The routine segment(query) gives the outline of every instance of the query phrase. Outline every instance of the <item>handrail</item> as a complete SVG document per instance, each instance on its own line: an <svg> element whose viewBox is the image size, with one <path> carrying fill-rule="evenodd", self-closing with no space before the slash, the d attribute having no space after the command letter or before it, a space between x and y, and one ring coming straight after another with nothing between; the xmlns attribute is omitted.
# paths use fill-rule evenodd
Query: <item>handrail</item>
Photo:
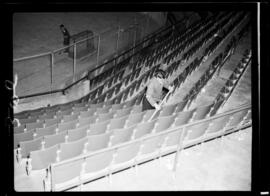
<svg viewBox="0 0 270 196"><path fill-rule="evenodd" d="M119 58L119 57L123 56L134 49L158 35L168 30L173 28L173 26L178 25L184 21L185 19L185 18L181 20L176 22L174 25L170 25L170 26L166 28L162 27L155 32L151 33L150 35L146 35L147 38L139 43L135 46L129 49L123 53L119 54L118 56L113 58L105 63L104 63L99 66L87 72L90 73L91 73L104 66L110 62L112 62ZM18 96L20 97L13 98L13 100L19 99L23 99L33 97L50 94L53 94L61 92L63 93L68 89L80 82L88 78L88 75L87 75L82 78L74 82L68 86L61 89L51 91L47 91L39 93L32 94L23 96ZM129 56L131 57L136 55L139 51ZM24 57L26 58L16 59L17 60L18 60L30 58L31 57ZM46 53L39 55L35 55L36 58L36 56L40 56L46 54L47 54L47 53ZM60 50L59 48L58 50L54 50L54 52ZM98 35L95 35L90 38L97 36ZM81 39L79 42L82 41ZM49 55L50 54L52 53L48 53ZM75 44L78 42L74 43ZM90 39L89 37L88 39ZM146 47L148 47L147 45Z"/></svg>

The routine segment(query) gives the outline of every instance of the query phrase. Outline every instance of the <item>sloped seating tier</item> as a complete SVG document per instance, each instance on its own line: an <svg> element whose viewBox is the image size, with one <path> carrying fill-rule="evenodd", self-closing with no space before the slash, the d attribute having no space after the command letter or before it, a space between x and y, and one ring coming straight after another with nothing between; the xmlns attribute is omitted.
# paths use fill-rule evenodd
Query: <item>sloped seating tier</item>
<svg viewBox="0 0 270 196"><path fill-rule="evenodd" d="M66 178L60 183L67 182L71 179L76 177L82 179L84 183L107 175L111 176L113 173L129 167L136 166L140 163L157 158L169 153L174 152L178 149L184 149L190 146L210 140L213 138L223 136L226 130L226 134L236 131L243 126L240 121L236 120L239 124L233 123L235 126L232 130L228 123L231 116L237 119L244 114L248 115L248 110L252 109L250 105L221 114L181 126L171 128L165 131L144 136L121 144L117 144L91 153L86 153L77 157L57 163L52 163L50 167L52 172L51 175L52 181L51 187L53 191L59 190L64 190L73 186L80 185L81 182L77 181L70 184L62 189L56 189L59 183L58 178ZM64 174L65 169L70 170L71 163L75 164L79 163L82 165L75 166L82 170L76 171L76 175L66 173ZM62 171L63 176L54 174ZM211 133L219 133L214 136ZM106 153L108 156L104 156ZM89 160L95 160L92 162Z"/></svg>

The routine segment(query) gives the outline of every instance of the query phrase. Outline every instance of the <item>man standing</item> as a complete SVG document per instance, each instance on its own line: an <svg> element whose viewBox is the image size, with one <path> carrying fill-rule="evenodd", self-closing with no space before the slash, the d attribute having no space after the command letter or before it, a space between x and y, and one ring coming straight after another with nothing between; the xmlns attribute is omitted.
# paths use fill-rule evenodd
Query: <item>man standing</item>
<svg viewBox="0 0 270 196"><path fill-rule="evenodd" d="M162 96L163 88L167 89L168 91L172 91L173 87L168 84L165 78L166 78L166 75L164 71L159 69L159 70L156 71L153 78L152 78L147 86L146 94L143 99L142 110L143 111L153 109L158 109L158 110L162 107L158 104L162 101Z"/></svg>
<svg viewBox="0 0 270 196"><path fill-rule="evenodd" d="M62 31L64 38L63 44L64 46L68 46L70 43L70 35L68 31L62 23L60 26L60 30ZM69 48L66 48L64 52L69 52Z"/></svg>

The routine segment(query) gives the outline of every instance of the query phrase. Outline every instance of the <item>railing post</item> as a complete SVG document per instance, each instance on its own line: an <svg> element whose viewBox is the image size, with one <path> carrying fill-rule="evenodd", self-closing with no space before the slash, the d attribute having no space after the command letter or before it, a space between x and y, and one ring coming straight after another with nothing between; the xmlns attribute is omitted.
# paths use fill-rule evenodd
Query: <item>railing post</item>
<svg viewBox="0 0 270 196"><path fill-rule="evenodd" d="M76 67L76 42L73 47L73 83L75 81L75 77Z"/></svg>
<svg viewBox="0 0 270 196"><path fill-rule="evenodd" d="M99 60L100 46L100 33L98 36L98 44L97 49L98 47L97 54L97 58L96 67L100 66L99 65ZM95 75L98 75L99 71L99 69L97 69Z"/></svg>
<svg viewBox="0 0 270 196"><path fill-rule="evenodd" d="M50 73L51 77L50 88L52 92L53 80L53 74L54 60L54 54L55 53L51 52L51 58Z"/></svg>

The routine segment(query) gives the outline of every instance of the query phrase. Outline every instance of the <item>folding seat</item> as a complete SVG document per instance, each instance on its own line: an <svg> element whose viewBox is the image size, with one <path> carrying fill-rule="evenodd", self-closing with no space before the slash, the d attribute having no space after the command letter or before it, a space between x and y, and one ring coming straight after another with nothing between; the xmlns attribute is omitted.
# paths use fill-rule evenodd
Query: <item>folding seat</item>
<svg viewBox="0 0 270 196"><path fill-rule="evenodd" d="M135 127L134 133L132 137L133 139L137 139L153 132L157 120L153 120L149 122L145 122L137 124L136 129Z"/></svg>
<svg viewBox="0 0 270 196"><path fill-rule="evenodd" d="M71 115L71 114L73 110L74 109L70 108L66 110L62 110L58 112L56 112L56 118L63 118L64 115Z"/></svg>
<svg viewBox="0 0 270 196"><path fill-rule="evenodd" d="M103 86L100 86L97 90L97 96L101 96L103 92Z"/></svg>
<svg viewBox="0 0 270 196"><path fill-rule="evenodd" d="M175 120L176 116L177 115L170 115L172 116L159 117L156 122L156 125L154 131L156 133L164 131L170 128L173 124Z"/></svg>
<svg viewBox="0 0 270 196"><path fill-rule="evenodd" d="M62 161L68 159L73 158L82 154L85 147L85 143L87 142L87 137L80 139L76 141L71 142L63 143L60 144L60 151L58 155L59 155L59 161Z"/></svg>
<svg viewBox="0 0 270 196"><path fill-rule="evenodd" d="M114 118L118 118L126 116L130 114L132 109L134 108L132 107L127 107L129 108L119 109L121 110L116 110L116 112Z"/></svg>
<svg viewBox="0 0 270 196"><path fill-rule="evenodd" d="M196 109L195 107L195 109L187 111L177 113L176 116L176 118L174 122L173 127L175 127L183 125L189 122L191 119Z"/></svg>
<svg viewBox="0 0 270 196"><path fill-rule="evenodd" d="M227 129L232 129L236 128L241 125L243 121L245 116L248 114L249 108L242 110L231 115L230 120L226 128Z"/></svg>
<svg viewBox="0 0 270 196"><path fill-rule="evenodd" d="M68 122L72 121L77 120L80 114L78 112L78 114L64 115L62 121L61 120L62 124L64 122Z"/></svg>
<svg viewBox="0 0 270 196"><path fill-rule="evenodd" d="M59 147L58 145L54 145L54 146L44 149L32 151L31 150L30 155L32 170L39 170L44 169L49 167L49 165L56 162L57 152L57 151Z"/></svg>
<svg viewBox="0 0 270 196"><path fill-rule="evenodd" d="M126 145L119 147L115 153L115 155L111 166L110 177L114 172L119 171L132 166L135 165L136 165L136 158L139 152L140 148L140 142L133 142Z"/></svg>
<svg viewBox="0 0 270 196"><path fill-rule="evenodd" d="M45 109L39 109L35 111L31 111L29 114L29 115L28 119L29 117L32 118L38 116L43 115L45 111L43 110Z"/></svg>
<svg viewBox="0 0 270 196"><path fill-rule="evenodd" d="M61 118L56 118L52 119L45 119L44 127L48 127L54 125L56 125L61 122Z"/></svg>
<svg viewBox="0 0 270 196"><path fill-rule="evenodd" d="M175 113L182 112L187 104L189 100L188 99L184 99L184 100L180 102L177 104L177 108L175 109Z"/></svg>
<svg viewBox="0 0 270 196"><path fill-rule="evenodd" d="M41 149L42 145L41 143L42 143L43 138L37 138L39 139L35 139L27 141L23 141L19 142L19 143L21 150L21 154L22 158L27 158L25 157L29 156L30 152L32 151Z"/></svg>
<svg viewBox="0 0 270 196"><path fill-rule="evenodd" d="M29 131L22 133L14 134L14 148L15 150L18 146L20 142L25 141L29 141L34 139L33 134L34 134L34 130L29 130Z"/></svg>
<svg viewBox="0 0 270 196"><path fill-rule="evenodd" d="M35 132L35 138L43 137L44 136L49 135L56 134L57 124L47 127L43 128L37 128Z"/></svg>
<svg viewBox="0 0 270 196"><path fill-rule="evenodd" d="M107 94L105 93L103 94L99 97L97 99L97 103L102 103L103 105L106 99Z"/></svg>
<svg viewBox="0 0 270 196"><path fill-rule="evenodd" d="M80 112L80 118L86 118L92 116L94 116L96 114L96 110L98 109L94 108L91 108L87 111L84 111Z"/></svg>
<svg viewBox="0 0 270 196"><path fill-rule="evenodd" d="M24 112L20 113L14 114L14 118L21 119L28 119L29 115L29 112Z"/></svg>
<svg viewBox="0 0 270 196"><path fill-rule="evenodd" d="M131 74L130 74L126 76L123 80L124 85L127 86L129 83L129 79L130 81Z"/></svg>
<svg viewBox="0 0 270 196"><path fill-rule="evenodd" d="M91 135L86 138L88 139L87 146L87 152L92 152L98 150L107 148L109 144L111 134L113 133L109 132L107 133L105 133L97 135Z"/></svg>
<svg viewBox="0 0 270 196"><path fill-rule="evenodd" d="M81 178L82 182L88 182L99 178L103 176L107 176L108 175L110 166L113 159L114 151L115 150L107 150L107 151L96 153L85 158L85 160L83 172Z"/></svg>
<svg viewBox="0 0 270 196"><path fill-rule="evenodd" d="M49 135L44 136L44 148L48 148L57 144L63 143L65 142L65 138L67 134L67 131L63 131L63 132L57 134Z"/></svg>
<svg viewBox="0 0 270 196"><path fill-rule="evenodd" d="M96 113L97 115L101 114L105 114L109 113L111 109L111 105L107 106L101 108L97 108Z"/></svg>
<svg viewBox="0 0 270 196"><path fill-rule="evenodd" d="M115 117L114 116L116 112L117 111L112 111L112 112L101 114L99 114L96 122L98 123L106 121L111 119Z"/></svg>
<svg viewBox="0 0 270 196"><path fill-rule="evenodd" d="M136 127L136 125L134 125L127 128L115 129L112 132L112 134L110 140L109 146L113 146L124 142L130 141L134 130Z"/></svg>
<svg viewBox="0 0 270 196"><path fill-rule="evenodd" d="M43 115L39 116L39 120L42 121L42 120L51 119L55 117L56 115L56 113L54 112L50 112L52 113L46 113Z"/></svg>
<svg viewBox="0 0 270 196"><path fill-rule="evenodd" d="M30 130L38 128L43 128L44 126L44 121L40 121L40 122L31 123L27 123L26 126L26 130Z"/></svg>
<svg viewBox="0 0 270 196"><path fill-rule="evenodd" d="M130 87L129 87L123 91L123 94L122 101L126 101L126 100L128 97L130 89Z"/></svg>
<svg viewBox="0 0 270 196"><path fill-rule="evenodd" d="M72 142L83 138L87 136L87 133L89 129L89 126L86 126L78 128L72 130L68 130L67 134L68 138L67 136L67 142Z"/></svg>
<svg viewBox="0 0 270 196"><path fill-rule="evenodd" d="M188 146L201 143L204 139L203 135L204 136L208 127L210 123L209 121L204 121L206 122L202 122L186 126L184 129L185 131L184 136L185 138L183 142L183 146Z"/></svg>
<svg viewBox="0 0 270 196"><path fill-rule="evenodd" d="M78 128L88 125L86 126L90 126L92 124L96 123L97 116L92 116L84 118L79 118L77 129Z"/></svg>
<svg viewBox="0 0 270 196"><path fill-rule="evenodd" d="M25 125L22 125L18 127L14 127L14 132L13 130L14 134L16 134L23 133L25 128Z"/></svg>
<svg viewBox="0 0 270 196"><path fill-rule="evenodd" d="M95 109L103 107L104 103L98 103L96 104L89 104L88 108L90 109L94 108L92 109Z"/></svg>
<svg viewBox="0 0 270 196"><path fill-rule="evenodd" d="M149 121L152 116L155 112L157 110L154 109L150 109L152 110L146 110L145 113L143 120L143 122ZM155 115L154 115L152 119L157 119L159 116L160 111L161 110L157 111Z"/></svg>
<svg viewBox="0 0 270 196"><path fill-rule="evenodd" d="M120 104L113 104L111 108L113 109L111 109L112 111L121 110L123 108L124 104L124 103Z"/></svg>
<svg viewBox="0 0 270 196"><path fill-rule="evenodd" d="M193 117L192 120L193 121L204 119L206 117L207 117L213 107L214 104L213 103L203 106L197 107L197 108Z"/></svg>
<svg viewBox="0 0 270 196"><path fill-rule="evenodd" d="M133 82L134 83L130 86L129 95L130 97L133 96L136 85L137 81Z"/></svg>
<svg viewBox="0 0 270 196"><path fill-rule="evenodd" d="M61 123L58 124L58 128L57 132L59 133L60 132L69 130L74 129L76 128L78 123L79 123L79 120L75 120L73 121Z"/></svg>
<svg viewBox="0 0 270 196"><path fill-rule="evenodd" d="M136 99L132 99L130 100L126 102L125 101L124 107L127 108L133 107L135 105Z"/></svg>
<svg viewBox="0 0 270 196"><path fill-rule="evenodd" d="M209 127L207 129L205 133L205 138L211 138L220 136L224 135L225 130L226 126L228 123L230 119L230 115L224 115L226 116L222 116L214 119L210 121Z"/></svg>
<svg viewBox="0 0 270 196"><path fill-rule="evenodd" d="M122 84L123 83L121 83L117 84L114 88L114 95L116 95L120 92Z"/></svg>
<svg viewBox="0 0 270 196"><path fill-rule="evenodd" d="M136 113L131 113L128 117L126 121L126 123L125 127L129 127L133 125L135 125L143 121L143 119L145 112L140 112Z"/></svg>
<svg viewBox="0 0 270 196"><path fill-rule="evenodd" d="M117 104L120 104L123 96L123 92L121 93L115 98L115 102L113 103Z"/></svg>
<svg viewBox="0 0 270 196"><path fill-rule="evenodd" d="M37 117L33 117L31 118L23 119L19 119L21 125L22 124L33 123L37 122L38 117L37 119Z"/></svg>
<svg viewBox="0 0 270 196"><path fill-rule="evenodd" d="M153 159L157 158L158 157L163 143L164 143L165 139L164 135L157 135L159 136L148 137L142 140L141 147L139 152L139 156L137 157L137 161L140 163Z"/></svg>
<svg viewBox="0 0 270 196"><path fill-rule="evenodd" d="M105 133L108 129L110 122L110 120L108 120L103 122L92 124L90 126L90 130L88 134L89 135L95 135Z"/></svg>
<svg viewBox="0 0 270 196"><path fill-rule="evenodd" d="M124 128L126 121L128 117L129 116L122 116L124 117L114 118L110 121L108 128L108 131L110 131L114 129L119 129Z"/></svg>
<svg viewBox="0 0 270 196"><path fill-rule="evenodd" d="M62 191L72 187L80 184L80 174L82 170L82 167L83 159L78 159L67 162L66 162L63 164L60 163L52 164L52 174L53 172L52 179L52 191Z"/></svg>
<svg viewBox="0 0 270 196"><path fill-rule="evenodd" d="M178 105L178 103L174 103L176 104L172 104L163 106L159 115L159 117L163 117L172 115L176 109Z"/></svg>

